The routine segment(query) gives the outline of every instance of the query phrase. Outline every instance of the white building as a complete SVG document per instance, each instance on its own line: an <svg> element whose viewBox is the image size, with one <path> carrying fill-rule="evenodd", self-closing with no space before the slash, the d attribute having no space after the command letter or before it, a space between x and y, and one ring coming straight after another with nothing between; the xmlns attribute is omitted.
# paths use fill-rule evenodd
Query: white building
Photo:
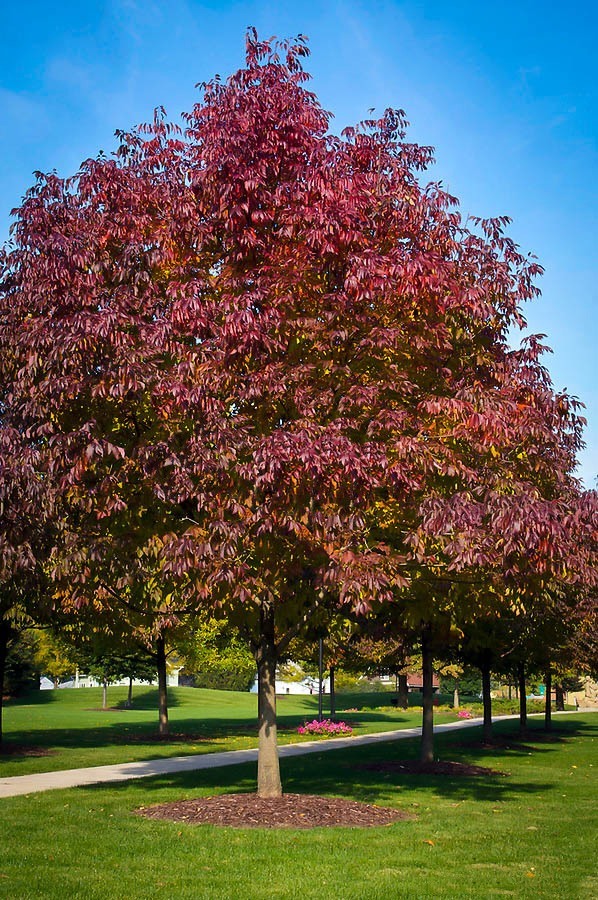
<svg viewBox="0 0 598 900"><path fill-rule="evenodd" d="M280 679L276 679L276 695L318 695L318 679L308 676L300 681L288 681ZM329 693L330 683L329 678L323 679L323 693ZM257 693L258 689L258 679L256 677L250 689L250 693Z"/></svg>

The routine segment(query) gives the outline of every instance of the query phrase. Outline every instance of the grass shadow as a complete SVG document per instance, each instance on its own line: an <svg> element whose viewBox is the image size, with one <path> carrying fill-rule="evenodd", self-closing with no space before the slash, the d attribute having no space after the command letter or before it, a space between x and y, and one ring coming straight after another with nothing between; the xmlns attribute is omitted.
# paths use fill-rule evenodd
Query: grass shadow
<svg viewBox="0 0 598 900"><path fill-rule="evenodd" d="M341 797L367 803L397 806L409 805L412 792L434 795L456 804L466 800L474 800L494 804L503 803L555 790L555 786L549 783L499 775L476 776L414 775L397 772L379 772L363 769L362 765L400 759L417 759L419 746L417 739L407 739L397 744L392 742L281 759L281 768L284 790L289 793L301 793ZM153 796L175 788L187 797L202 794L252 791L256 789L256 763L252 762L224 768L198 770L150 777L139 783L133 793L143 795L150 804ZM481 751L473 753L446 735L438 739L438 754L441 758L488 766L509 773L508 756ZM105 789L127 790L127 782L120 785L95 785L93 791Z"/></svg>
<svg viewBox="0 0 598 900"><path fill-rule="evenodd" d="M59 699L57 696L58 691L54 689L46 690L32 689L14 696L4 697L2 701L3 709L25 706L38 706L47 705Z"/></svg>

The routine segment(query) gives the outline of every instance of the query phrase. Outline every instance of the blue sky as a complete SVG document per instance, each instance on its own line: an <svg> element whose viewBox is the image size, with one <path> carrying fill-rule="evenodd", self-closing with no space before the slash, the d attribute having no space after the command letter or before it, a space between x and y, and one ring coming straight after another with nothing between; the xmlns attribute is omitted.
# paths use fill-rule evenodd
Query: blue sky
<svg viewBox="0 0 598 900"><path fill-rule="evenodd" d="M114 149L113 131L147 120L161 103L174 119L200 96L194 85L218 73L225 76L242 64L246 26L255 25L262 37L305 34L310 38L312 86L325 108L335 113L334 130L367 117L369 108L403 107L412 124L411 139L435 146L437 163L431 174L461 199L462 211L485 216L507 214L514 219L511 233L523 249L535 252L547 271L541 282L543 296L526 310L530 331L546 333L554 354L545 359L557 388L565 388L585 401L588 425L579 473L588 487L595 486L598 469L598 368L596 360L598 305L597 70L598 6L585 0L571 5L506 0L500 4L473 2L302 2L198 2L191 0L109 0L105 2L62 0L54 4L34 1L5 5L0 43L0 156L0 240L7 236L10 209L18 204L36 169L72 174L84 158Z"/></svg>

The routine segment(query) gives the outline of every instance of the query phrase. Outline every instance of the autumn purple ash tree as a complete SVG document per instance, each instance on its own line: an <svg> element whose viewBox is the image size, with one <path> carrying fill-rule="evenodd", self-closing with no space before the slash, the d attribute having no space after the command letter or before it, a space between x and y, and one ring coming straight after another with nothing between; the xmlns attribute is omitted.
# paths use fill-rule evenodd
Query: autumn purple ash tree
<svg viewBox="0 0 598 900"><path fill-rule="evenodd" d="M540 269L504 235L505 220L464 224L453 199L436 184L421 184L432 150L406 142L404 113L392 110L337 137L329 133L329 116L305 86L306 39L263 43L249 31L245 66L226 81L210 81L179 132L159 110L151 124L121 134L114 157L89 159L71 179L40 175L16 214L11 243L2 256L0 327L1 373L7 399L2 424L18 429L39 450L46 479L60 499L68 537L55 547L50 569L61 604L73 609L92 603L107 615L115 605L147 613L144 627L158 635L195 610L209 609L236 624L252 643L259 673L259 795L276 797L281 791L276 741L275 668L280 654L314 617L341 606L363 613L377 605L421 600L420 574L480 571L491 581L505 564L552 577L557 557L548 521L558 521L563 556L570 552L575 531L573 463L582 425L568 398L558 398L535 366L533 350L508 351L507 328L522 321L520 305L537 294L532 280ZM437 594L432 586L423 606L433 607ZM548 435L551 450L542 456L541 444Z"/></svg>

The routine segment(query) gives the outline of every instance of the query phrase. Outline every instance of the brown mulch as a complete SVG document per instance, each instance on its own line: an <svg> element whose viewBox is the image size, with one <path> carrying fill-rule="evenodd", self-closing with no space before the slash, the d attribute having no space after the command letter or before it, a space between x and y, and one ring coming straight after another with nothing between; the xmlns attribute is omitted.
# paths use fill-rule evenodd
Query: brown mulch
<svg viewBox="0 0 598 900"><path fill-rule="evenodd" d="M509 774L501 771L481 766L450 761L437 761L430 763L425 763L415 760L399 760L395 761L365 764L358 767L364 770L385 773L450 776L475 776L479 777L498 776L505 776Z"/></svg>
<svg viewBox="0 0 598 900"><path fill-rule="evenodd" d="M137 810L136 814L153 819L169 820L187 824L208 824L241 828L289 828L302 829L337 826L346 827L362 827L385 826L399 820L413 818L410 814L401 811L343 799L301 794L284 794L279 798L260 798L254 793L238 793L174 802Z"/></svg>
<svg viewBox="0 0 598 900"><path fill-rule="evenodd" d="M24 745L10 745L6 744L0 747L0 756L38 757L47 757L55 754L56 752L47 748Z"/></svg>

